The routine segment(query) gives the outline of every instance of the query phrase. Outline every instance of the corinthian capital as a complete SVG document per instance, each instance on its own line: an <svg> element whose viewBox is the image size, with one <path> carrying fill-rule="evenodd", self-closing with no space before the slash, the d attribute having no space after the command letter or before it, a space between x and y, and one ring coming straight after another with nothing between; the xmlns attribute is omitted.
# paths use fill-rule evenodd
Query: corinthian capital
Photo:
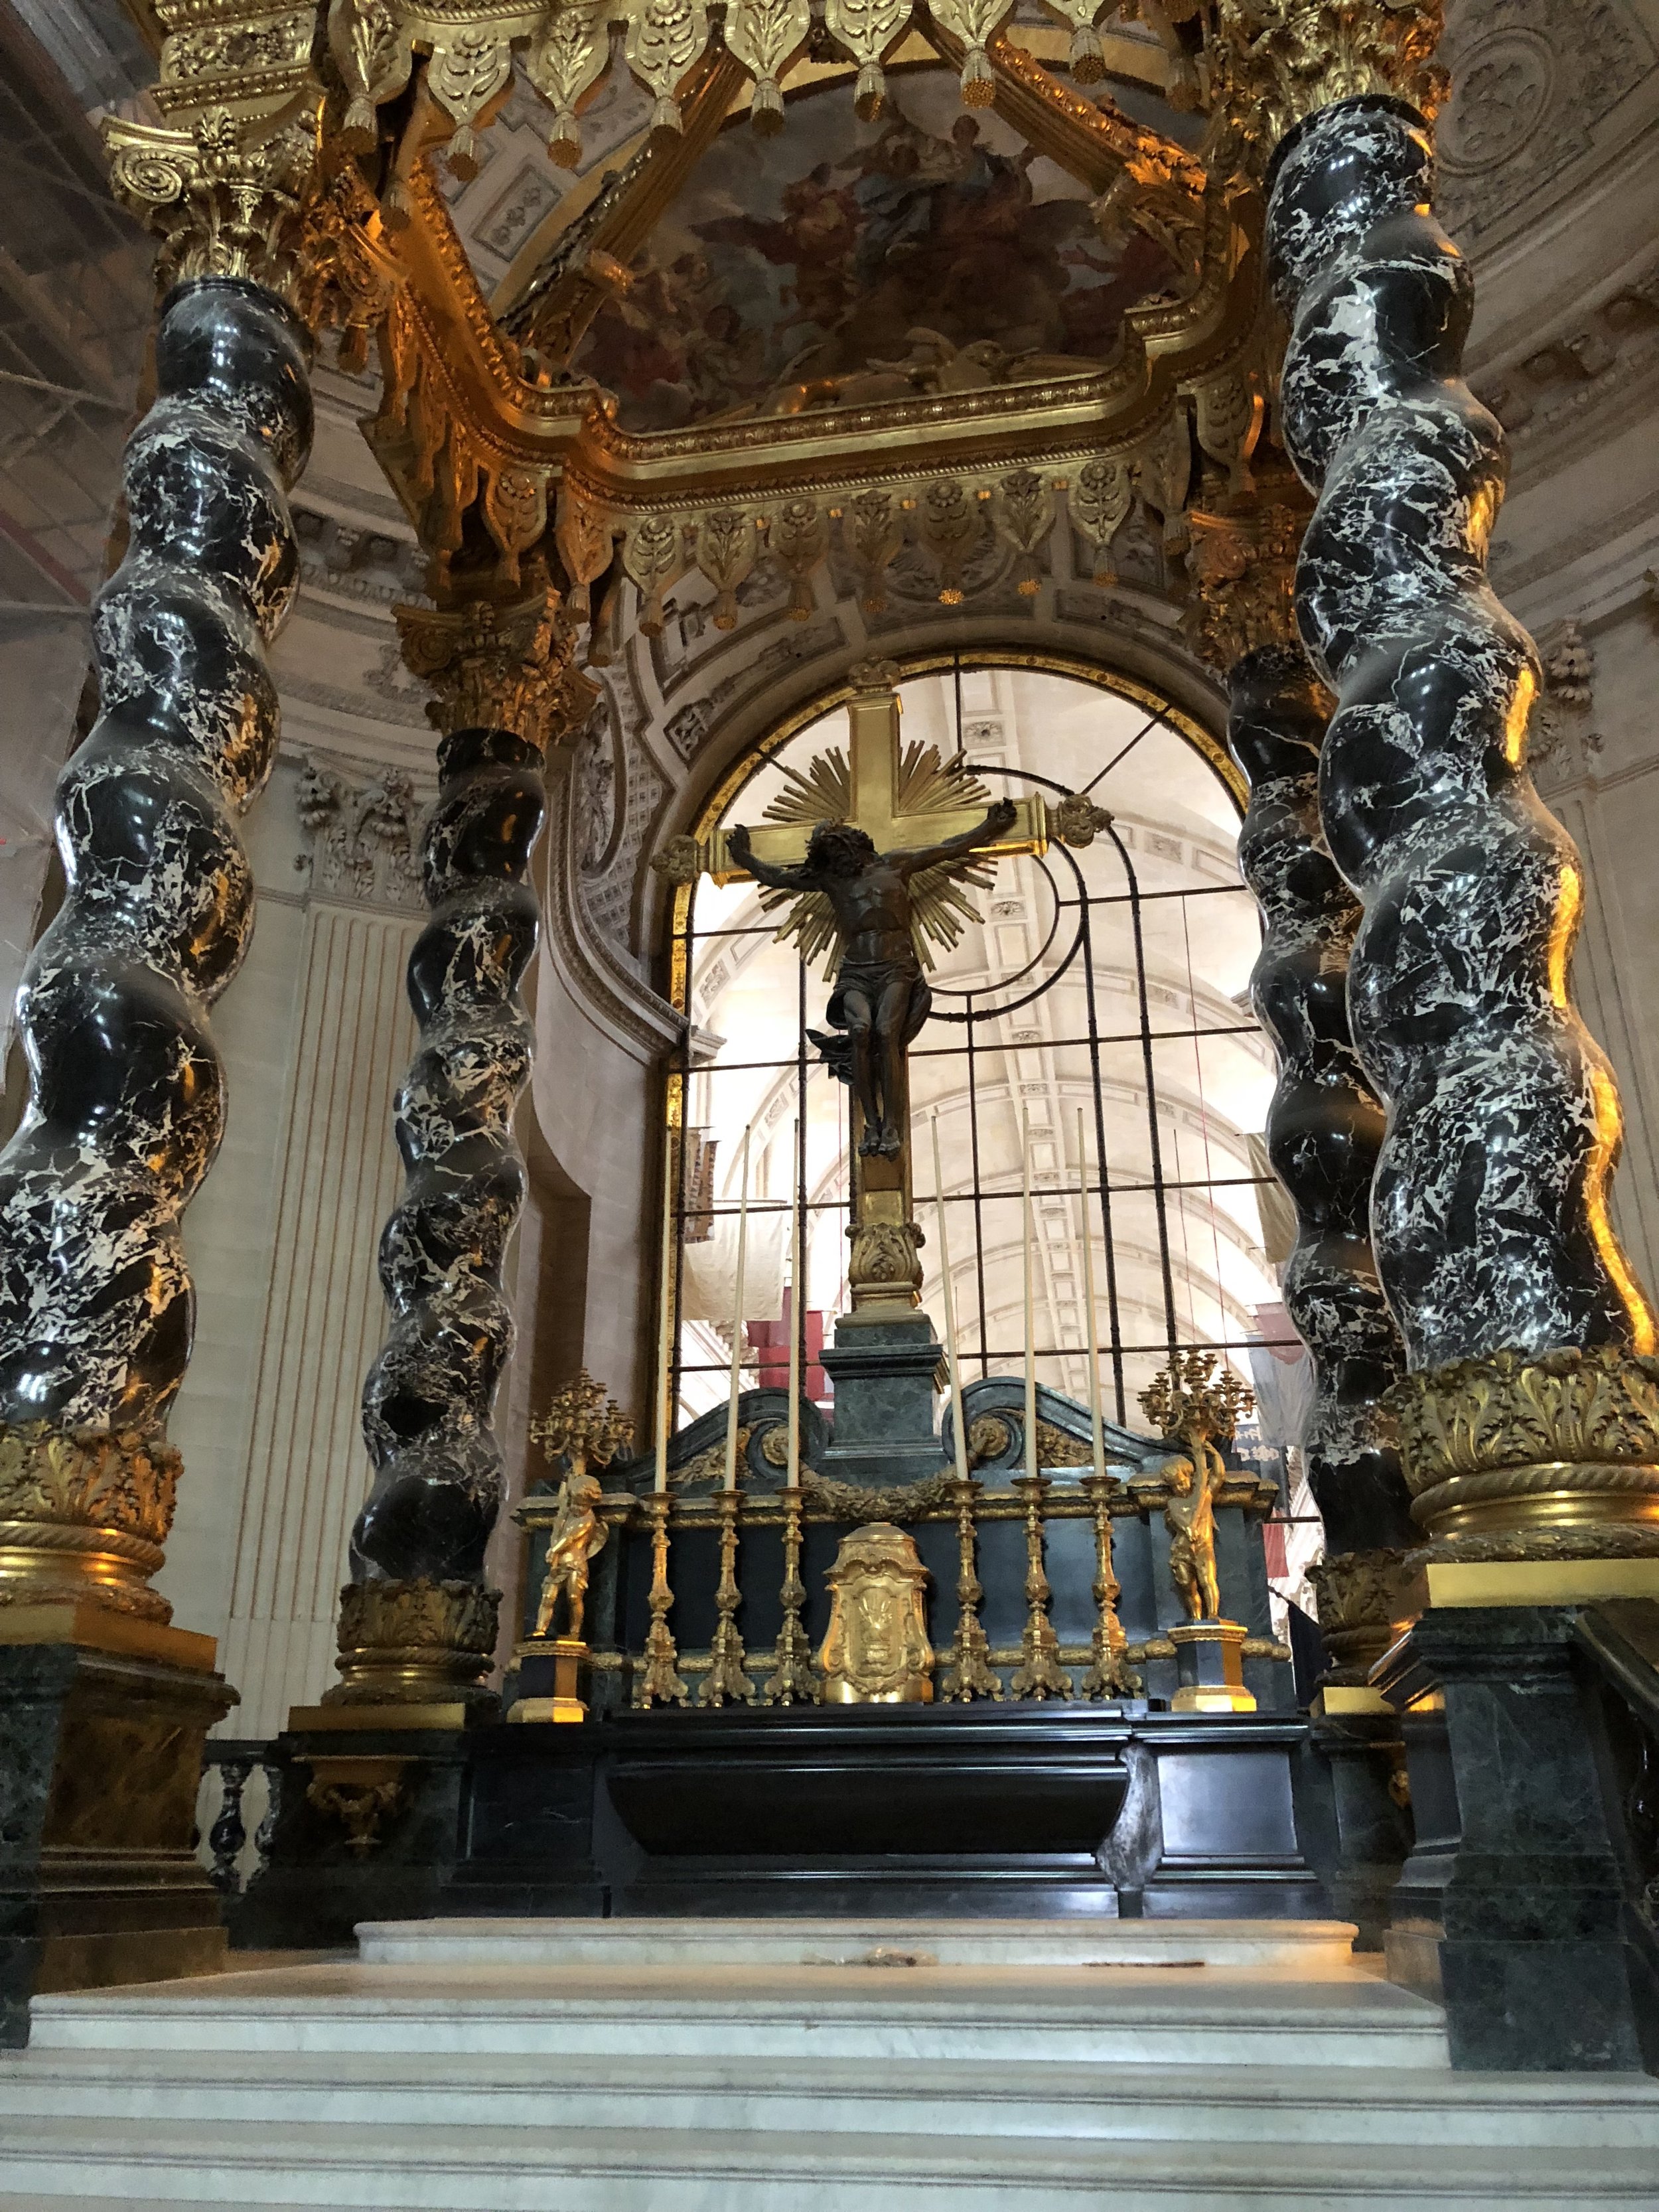
<svg viewBox="0 0 1659 2212"><path fill-rule="evenodd" d="M501 605L481 598L434 611L401 606L395 611L406 663L437 695L427 708L429 720L442 734L469 728L501 728L543 750L580 730L599 695L597 687L574 665L575 629L562 617L560 593L546 586L514 604Z"/></svg>
<svg viewBox="0 0 1659 2212"><path fill-rule="evenodd" d="M1443 29L1443 0L1215 0L1204 30L1215 126L1210 163L1261 178L1278 143L1297 122L1335 101L1366 94L1386 94L1408 101L1431 119L1446 94L1446 74L1431 61Z"/></svg>
<svg viewBox="0 0 1659 2212"><path fill-rule="evenodd" d="M158 283L164 291L180 281L211 276L247 279L287 297L298 279L301 222L317 175L319 143L319 112L312 107L272 132L264 125L247 125L222 106L201 112L189 129L173 130L109 118L104 125L113 195L159 235Z"/></svg>
<svg viewBox="0 0 1659 2212"><path fill-rule="evenodd" d="M1222 677L1247 653L1264 646L1297 646L1293 592L1296 562L1307 513L1272 501L1237 514L1220 514L1191 508L1187 516L1192 540L1187 562L1194 586L1183 623L1190 640L1201 658Z"/></svg>

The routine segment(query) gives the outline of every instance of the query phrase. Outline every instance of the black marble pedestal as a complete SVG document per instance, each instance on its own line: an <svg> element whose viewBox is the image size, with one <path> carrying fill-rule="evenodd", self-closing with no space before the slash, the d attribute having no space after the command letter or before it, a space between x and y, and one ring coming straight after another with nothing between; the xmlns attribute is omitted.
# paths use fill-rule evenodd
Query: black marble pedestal
<svg viewBox="0 0 1659 2212"><path fill-rule="evenodd" d="M822 1354L822 1363L835 1383L833 1437L822 1453L818 1472L847 1483L882 1486L911 1482L940 1472L944 1466L936 1413L936 1395L946 1384L942 1351L927 1316L917 1313L888 1320L866 1321L855 1315L842 1316L836 1322L835 1345Z"/></svg>
<svg viewBox="0 0 1659 2212"><path fill-rule="evenodd" d="M31 1995L212 1972L226 1949L218 1897L194 1853L194 1816L206 1733L235 1703L235 1694L213 1669L210 1640L134 1625L131 1641L173 1654L185 1662L65 1642L0 1644L0 2043L26 2042Z"/></svg>
<svg viewBox="0 0 1659 2212"><path fill-rule="evenodd" d="M716 1711L613 1712L576 1727L513 1725L470 1731L457 1862L438 1905L443 1913L1086 1915L1166 1917L1322 1917L1328 1903L1302 1839L1304 1722L1256 1715L1179 1716L1060 1704L1013 1706L730 1708Z"/></svg>
<svg viewBox="0 0 1659 2212"><path fill-rule="evenodd" d="M1395 1888L1385 1948L1390 1978L1443 2000L1455 2067L1541 2070L1624 2069L1659 2063L1659 2031L1631 1923L1637 1906L1612 1835L1590 1686L1574 1656L1576 1608L1517 1606L1430 1609L1374 1670L1373 1680L1401 1715L1417 1839Z"/></svg>
<svg viewBox="0 0 1659 2212"><path fill-rule="evenodd" d="M461 1807L472 1730L457 1713L455 1726L402 1726L366 1707L341 1709L343 1726L291 1728L275 1740L265 1765L276 1808L264 1867L226 1911L231 1945L237 1949L350 1947L357 1922L429 1917L457 1862Z"/></svg>
<svg viewBox="0 0 1659 2212"><path fill-rule="evenodd" d="M1310 1722L1310 1752L1327 1781L1330 1819L1328 1862L1321 1860L1335 1916L1357 1924L1356 1949L1382 1951L1393 1909L1393 1893L1413 1838L1399 1721L1392 1711L1331 1710L1328 1701Z"/></svg>

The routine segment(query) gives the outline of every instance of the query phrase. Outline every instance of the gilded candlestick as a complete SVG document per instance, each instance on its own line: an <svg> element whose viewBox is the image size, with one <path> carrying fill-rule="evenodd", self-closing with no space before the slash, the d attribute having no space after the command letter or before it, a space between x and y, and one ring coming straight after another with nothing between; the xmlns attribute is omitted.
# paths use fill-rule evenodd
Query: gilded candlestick
<svg viewBox="0 0 1659 2212"><path fill-rule="evenodd" d="M1115 1607L1121 1588L1114 1571L1110 1499L1117 1486L1114 1478L1098 1470L1083 1476L1082 1486L1092 1504L1096 1541L1097 1571L1093 1590L1098 1617L1092 1638L1092 1662L1080 1687L1084 1697L1097 1699L1137 1694L1143 1687L1142 1678L1130 1668L1126 1656L1127 1638Z"/></svg>
<svg viewBox="0 0 1659 2212"><path fill-rule="evenodd" d="M958 1621L948 1656L948 1666L941 1687L945 1700L967 1702L977 1697L1002 1698L1002 1685L990 1662L990 1645L977 1611L984 1593L976 1571L976 1534L975 1507L982 1486L975 1479L960 1474L951 1485L950 1496L957 1514L959 1560L957 1589L959 1607Z"/></svg>
<svg viewBox="0 0 1659 2212"><path fill-rule="evenodd" d="M690 1700L687 1685L678 1671L677 1647L666 1618L674 1602L668 1576L669 1522L672 1500L665 1492L657 1492L642 1502L652 1522L653 1573L649 1595L650 1622L644 1649L644 1668L635 1686L634 1703L641 1709L654 1704L685 1705Z"/></svg>
<svg viewBox="0 0 1659 2212"><path fill-rule="evenodd" d="M1050 1480L1046 1475L1027 1472L1013 1478L1013 1485L1024 1504L1028 1566L1024 1588L1029 1613L1022 1640L1022 1662L1012 1678L1011 1687L1015 1697L1042 1699L1049 1697L1071 1698L1073 1688L1069 1675L1060 1663L1058 1638L1046 1611L1052 1590L1044 1571L1042 1509Z"/></svg>
<svg viewBox="0 0 1659 2212"><path fill-rule="evenodd" d="M701 1705L718 1707L727 1702L753 1703L756 1697L755 1685L744 1669L746 1654L735 1618L741 1597L737 1576L738 1492L729 1487L719 1493L720 1575L716 1594L717 1625L710 1650L710 1666L697 1701Z"/></svg>
<svg viewBox="0 0 1659 2212"><path fill-rule="evenodd" d="M817 1702L817 1685L811 1664L810 1644L803 1625L802 1613L806 1594L799 1571L802 1535L802 1492L798 1484L791 1483L783 1489L785 1571L781 1592L784 1618L775 1648L772 1669L762 1701L769 1705Z"/></svg>

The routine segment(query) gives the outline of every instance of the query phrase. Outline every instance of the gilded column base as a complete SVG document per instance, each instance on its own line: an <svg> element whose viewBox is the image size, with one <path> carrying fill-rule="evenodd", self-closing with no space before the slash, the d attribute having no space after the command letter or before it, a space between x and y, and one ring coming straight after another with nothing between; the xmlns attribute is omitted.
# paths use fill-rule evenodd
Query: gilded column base
<svg viewBox="0 0 1659 2212"><path fill-rule="evenodd" d="M1400 1550L1381 1549L1339 1553L1309 1570L1316 1596L1320 1633L1332 1663L1317 1686L1322 1712L1388 1711L1380 1693L1368 1686L1369 1674L1421 1607L1414 1600L1415 1583L1407 1553Z"/></svg>
<svg viewBox="0 0 1659 2212"><path fill-rule="evenodd" d="M78 1611L88 1606L164 1628L173 1615L168 1601L148 1585L163 1563L181 1465L179 1453L160 1439L134 1431L59 1431L43 1422L0 1428L0 1607Z"/></svg>
<svg viewBox="0 0 1659 2212"><path fill-rule="evenodd" d="M325 1693L322 1706L428 1707L487 1703L492 1695L483 1681L493 1666L500 1594L469 1583L376 1580L347 1585L341 1592L337 1667L343 1680Z"/></svg>
<svg viewBox="0 0 1659 2212"><path fill-rule="evenodd" d="M1402 1455L1415 1520L1429 1540L1413 1565L1444 1561L1483 1562L1659 1558L1659 1358L1603 1347L1563 1349L1533 1358L1510 1351L1409 1376L1389 1395L1400 1419Z"/></svg>

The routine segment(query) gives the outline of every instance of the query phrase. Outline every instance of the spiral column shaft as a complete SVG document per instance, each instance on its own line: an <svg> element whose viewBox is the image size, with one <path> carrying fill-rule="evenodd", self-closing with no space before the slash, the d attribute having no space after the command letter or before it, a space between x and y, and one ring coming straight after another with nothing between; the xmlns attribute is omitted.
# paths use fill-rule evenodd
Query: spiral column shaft
<svg viewBox="0 0 1659 2212"><path fill-rule="evenodd" d="M1383 1109L1357 1061L1346 1010L1347 965L1359 905L1332 861L1319 823L1317 769L1329 703L1296 638L1291 586L1307 502L1283 465L1270 460L1256 469L1255 499L1245 507L1191 514L1193 593L1186 624L1201 655L1224 677L1229 697L1229 747L1248 781L1250 800L1239 836L1240 868L1259 905L1264 938L1251 977L1252 1006L1275 1051L1278 1079L1266 1122L1268 1158L1295 1211L1296 1238L1282 1277L1285 1308L1312 1360L1314 1397L1302 1442L1326 1534L1325 1565L1318 1571L1321 1624L1340 1679L1387 1647L1393 1611L1387 1595L1413 1534L1387 1393L1404 1370L1403 1347L1379 1284L1369 1228L1370 1184L1383 1131Z"/></svg>
<svg viewBox="0 0 1659 2212"><path fill-rule="evenodd" d="M1316 1397L1304 1440L1310 1484L1325 1523L1328 1554L1399 1547L1410 1540L1409 1502L1382 1398L1404 1370L1403 1346L1379 1284L1369 1228L1370 1184L1383 1133L1383 1109L1358 1062L1349 1028L1346 982L1358 905L1332 861L1319 826L1316 778L1327 704L1298 648L1267 645L1244 654L1229 672L1229 745L1249 781L1250 801L1239 840L1240 867L1262 912L1264 941L1251 977L1252 1005L1278 1055L1278 1081L1266 1121L1268 1156L1296 1210L1297 1237L1282 1279L1286 1310L1312 1357Z"/></svg>
<svg viewBox="0 0 1659 2212"><path fill-rule="evenodd" d="M1414 1382L1401 1394L1419 1519L1433 1533L1513 1536L1534 1525L1589 1531L1601 1517L1659 1521L1659 1475L1650 1426L1611 1455L1639 1463L1618 1484L1550 1480L1543 1462L1600 1456L1605 1445L1522 1426L1475 1452L1509 1475L1449 1500L1424 1431L1425 1404L1449 1405L1463 1364L1604 1353L1613 1364L1652 1349L1651 1310L1613 1236L1607 1204L1621 1125L1613 1073L1572 1007L1567 975L1583 901L1583 870L1571 839L1540 803L1526 769L1526 725L1540 680L1535 646L1490 589L1486 550L1504 487L1504 434L1460 374L1473 298L1468 267L1430 212L1434 171L1427 125L1404 101L1376 94L1322 107L1291 132L1277 154L1267 224L1270 278L1292 325L1280 394L1286 447L1316 500L1296 580L1298 625L1313 664L1338 695L1320 757L1321 817L1331 854L1363 907L1350 959L1349 1007L1359 1060L1389 1108L1371 1201L1378 1273L1402 1333Z"/></svg>
<svg viewBox="0 0 1659 2212"><path fill-rule="evenodd" d="M143 1539L151 1551L130 1575L98 1571L99 1595L121 1609L166 1618L165 1603L139 1587L160 1560L178 1461L160 1439L191 1351L194 1297L180 1240L180 1216L210 1169L223 1131L224 1076L207 1012L240 967L252 932L253 877L235 824L269 778L279 736L278 697L264 657L296 594L299 565L286 495L307 459L312 438L308 336L276 294L243 278L209 276L177 286L164 302L156 338L156 398L128 442L123 470L129 544L94 607L92 635L101 712L57 785L55 832L67 886L64 903L28 960L17 1005L31 1085L24 1119L0 1158L0 1419L41 1471L52 1438L77 1437L101 1465L110 1445L132 1470L144 1458L165 1477L143 1512L121 1518L118 1485L47 1482L61 1509L46 1516ZM0 1522L9 1527L22 1510L0 1480Z"/></svg>
<svg viewBox="0 0 1659 2212"><path fill-rule="evenodd" d="M533 1031L518 991L538 937L538 910L527 869L545 811L544 750L550 732L582 718L595 693L570 667L571 639L548 587L508 608L479 599L434 613L398 611L406 660L438 693L429 713L441 732L439 795L423 831L421 866L431 915L410 953L407 988L421 1028L417 1054L397 1098L395 1129L407 1182L380 1239L380 1271L392 1325L363 1387L363 1436L376 1474L354 1531L337 1699L394 1702L465 1694L490 1664L495 1594L481 1590L484 1553L502 1492L502 1457L490 1423L494 1401L515 1332L501 1281L502 1256L525 1197L525 1170L512 1125L531 1068Z"/></svg>

